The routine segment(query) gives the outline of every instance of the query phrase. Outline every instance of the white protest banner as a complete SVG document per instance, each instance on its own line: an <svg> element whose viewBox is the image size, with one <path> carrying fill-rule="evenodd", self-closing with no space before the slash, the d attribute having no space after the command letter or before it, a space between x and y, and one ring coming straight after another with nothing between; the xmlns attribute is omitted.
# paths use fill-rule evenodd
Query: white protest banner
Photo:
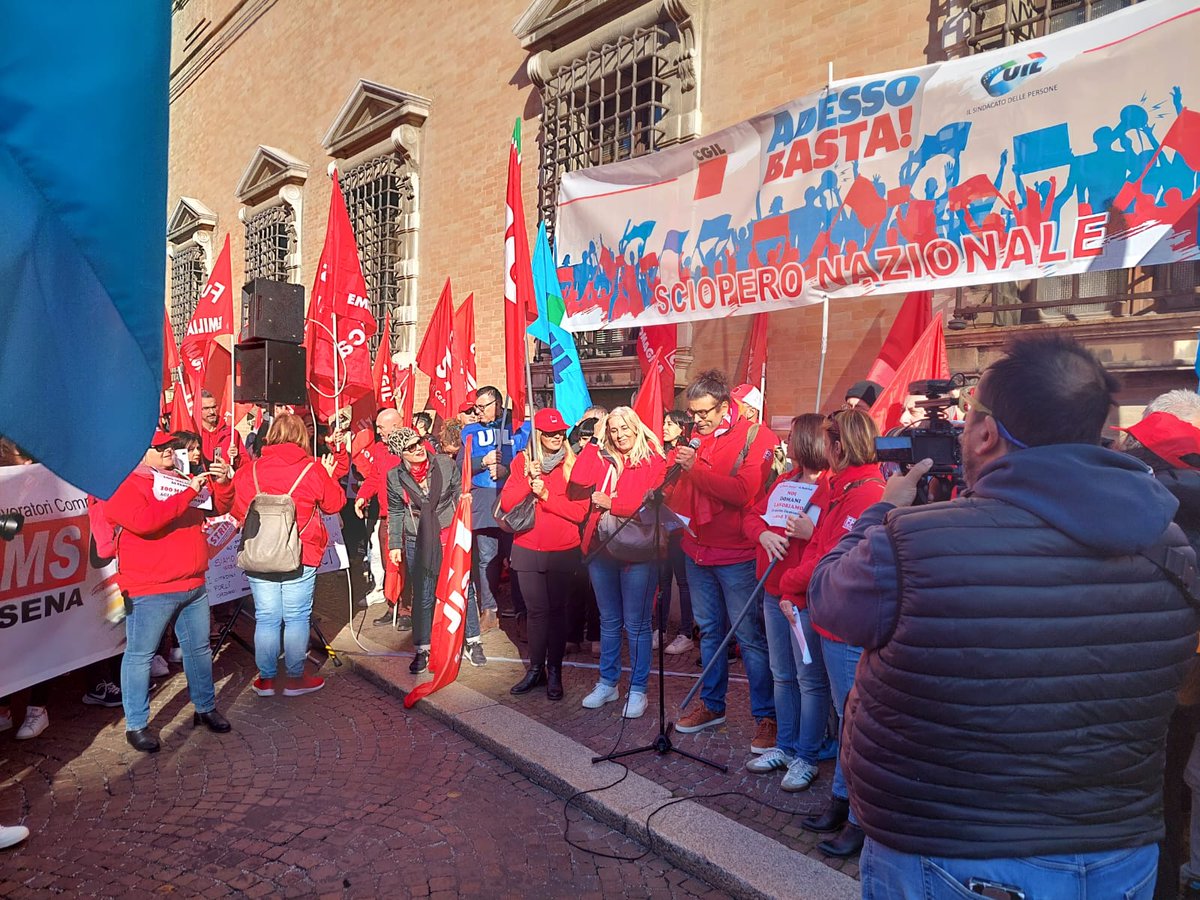
<svg viewBox="0 0 1200 900"><path fill-rule="evenodd" d="M821 91L694 141L628 160L562 175L555 240L567 331L640 326L758 313L840 298L1031 279L1198 259L1196 208L1200 185L1200 67L1186 63L1200 43L1200 10L1192 0L1154 0L1041 38L943 63L833 83Z"/></svg>
<svg viewBox="0 0 1200 900"><path fill-rule="evenodd" d="M163 500L180 493L190 487L190 479L171 472L155 470L154 475L153 492L156 499ZM209 510L213 509L211 492L207 485L203 485L196 498L188 505L194 508Z"/></svg>
<svg viewBox="0 0 1200 900"><path fill-rule="evenodd" d="M817 484L788 480L776 483L769 497L767 511L762 517L769 526L782 528L786 526L787 520L804 512L817 488ZM814 508L806 511L815 524L819 516L819 510Z"/></svg>
<svg viewBox="0 0 1200 900"><path fill-rule="evenodd" d="M9 541L0 541L0 686L2 696L124 651L125 628L106 621L105 613L113 593L120 594L114 582L116 564L94 567L90 555L91 535L85 493L60 479L42 465L0 467L0 515L19 513L25 517L24 528Z"/></svg>
<svg viewBox="0 0 1200 900"><path fill-rule="evenodd" d="M206 579L207 592L210 605L217 605L250 595L250 585L245 573L237 566L236 558L240 540L240 531L232 517L225 516L212 521L207 534L211 553ZM318 574L349 568L348 555L342 533L340 517L334 514L322 516L329 538L322 560L317 569Z"/></svg>

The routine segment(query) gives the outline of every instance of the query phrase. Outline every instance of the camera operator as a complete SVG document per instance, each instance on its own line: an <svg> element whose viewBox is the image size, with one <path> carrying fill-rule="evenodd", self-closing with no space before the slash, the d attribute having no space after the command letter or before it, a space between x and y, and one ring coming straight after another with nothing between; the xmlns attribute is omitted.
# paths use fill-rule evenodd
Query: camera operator
<svg viewBox="0 0 1200 900"><path fill-rule="evenodd" d="M1087 350L1069 338L1053 335L1017 342L985 372L968 405L962 450L967 494L955 500L908 509L928 461L889 481L881 501L864 512L853 529L817 566L807 594L814 622L865 649L843 727L842 758L854 811L867 835L861 866L864 895L880 898L986 896L1000 898L1087 896L1150 897L1162 832L1161 797L1164 735L1185 666L1196 649L1195 554L1172 519L1178 503L1141 463L1098 445L1118 383ZM919 886L932 882L942 887L928 895Z"/></svg>

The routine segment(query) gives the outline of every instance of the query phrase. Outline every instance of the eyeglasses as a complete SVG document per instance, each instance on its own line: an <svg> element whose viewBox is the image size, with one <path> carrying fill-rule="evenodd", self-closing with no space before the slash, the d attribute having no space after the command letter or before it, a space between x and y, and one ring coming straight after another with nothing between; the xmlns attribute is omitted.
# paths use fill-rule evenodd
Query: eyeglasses
<svg viewBox="0 0 1200 900"><path fill-rule="evenodd" d="M978 399L977 392L977 385L968 389L960 392L957 405L964 414L975 411L984 416L992 418L1001 436L1010 444L1020 449L1029 449L1027 444L1015 438L989 408Z"/></svg>
<svg viewBox="0 0 1200 900"><path fill-rule="evenodd" d="M687 409L686 414L693 419L699 419L706 418L719 408L720 404L717 404L704 410L692 409Z"/></svg>
<svg viewBox="0 0 1200 900"><path fill-rule="evenodd" d="M542 432L542 437L549 439L562 439L566 437L566 431L556 431L554 432Z"/></svg>
<svg viewBox="0 0 1200 900"><path fill-rule="evenodd" d="M402 453L412 453L422 449L422 444L419 442L400 448Z"/></svg>

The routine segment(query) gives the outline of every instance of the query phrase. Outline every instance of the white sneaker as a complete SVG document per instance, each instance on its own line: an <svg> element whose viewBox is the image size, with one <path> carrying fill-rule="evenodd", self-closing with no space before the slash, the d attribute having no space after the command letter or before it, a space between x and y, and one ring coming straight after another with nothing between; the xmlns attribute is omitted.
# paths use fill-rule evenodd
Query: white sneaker
<svg viewBox="0 0 1200 900"><path fill-rule="evenodd" d="M376 588L368 593L364 598L367 605L375 605L379 603L386 602L386 598L382 588Z"/></svg>
<svg viewBox="0 0 1200 900"><path fill-rule="evenodd" d="M183 657L183 652L181 647L173 647L169 654L170 661L176 663L182 663Z"/></svg>
<svg viewBox="0 0 1200 900"><path fill-rule="evenodd" d="M0 732L6 731L12 727L11 710L5 710L0 716Z"/></svg>
<svg viewBox="0 0 1200 900"><path fill-rule="evenodd" d="M615 687L610 687L599 682L588 695L583 699L582 704L583 708L597 709L609 702L619 699L619 690Z"/></svg>
<svg viewBox="0 0 1200 900"><path fill-rule="evenodd" d="M790 792L799 792L809 788L818 775L817 767L797 757L790 763L781 783L782 790Z"/></svg>
<svg viewBox="0 0 1200 900"><path fill-rule="evenodd" d="M11 847L25 840L30 834L29 830L24 826L0 826L0 849Z"/></svg>
<svg viewBox="0 0 1200 900"><path fill-rule="evenodd" d="M25 719L15 735L17 740L25 740L35 738L46 730L49 724L48 712L45 707L27 706Z"/></svg>
<svg viewBox="0 0 1200 900"><path fill-rule="evenodd" d="M683 634L679 634L663 651L668 655L681 655L695 648L695 644L690 638Z"/></svg>
<svg viewBox="0 0 1200 900"><path fill-rule="evenodd" d="M659 649L661 641L661 634L659 631L655 630L652 637L652 650L656 651Z"/></svg>
<svg viewBox="0 0 1200 900"><path fill-rule="evenodd" d="M151 658L150 669L150 673L151 677L164 677L170 675L170 669L166 660L160 655L156 654Z"/></svg>
<svg viewBox="0 0 1200 900"><path fill-rule="evenodd" d="M623 717L628 719L639 718L644 714L647 708L647 698L645 693L631 691L627 698L627 701L622 713Z"/></svg>
<svg viewBox="0 0 1200 900"><path fill-rule="evenodd" d="M794 761L793 757L776 747L756 757L750 759L746 764L747 771L757 774L766 774L776 770L789 768Z"/></svg>

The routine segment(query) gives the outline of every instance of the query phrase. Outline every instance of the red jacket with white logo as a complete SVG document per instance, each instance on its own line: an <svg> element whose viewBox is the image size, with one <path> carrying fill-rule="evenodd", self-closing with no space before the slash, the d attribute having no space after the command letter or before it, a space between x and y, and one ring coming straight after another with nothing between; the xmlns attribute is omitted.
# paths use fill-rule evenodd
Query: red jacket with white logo
<svg viewBox="0 0 1200 900"><path fill-rule="evenodd" d="M233 514L240 522L244 520L248 506L256 495L254 472L258 471L258 486L262 493L282 495L288 492L307 464L314 463L291 494L296 510L296 520L302 544L302 565L319 566L328 540L328 535L320 512L339 513L346 501L345 491L326 471L320 460L316 460L305 450L292 443L264 445L261 457L238 470L233 481L234 493ZM338 462L338 470L350 463L344 449L334 455Z"/></svg>
<svg viewBox="0 0 1200 900"><path fill-rule="evenodd" d="M202 529L207 513L189 505L198 495L190 487L162 501L154 496L155 469L140 463L104 505L104 513L110 522L121 529L117 537L118 582L122 589L132 597L188 591L203 585L208 563L207 543ZM214 515L230 511L233 495L231 483L220 484L210 480L209 485L213 495Z"/></svg>

